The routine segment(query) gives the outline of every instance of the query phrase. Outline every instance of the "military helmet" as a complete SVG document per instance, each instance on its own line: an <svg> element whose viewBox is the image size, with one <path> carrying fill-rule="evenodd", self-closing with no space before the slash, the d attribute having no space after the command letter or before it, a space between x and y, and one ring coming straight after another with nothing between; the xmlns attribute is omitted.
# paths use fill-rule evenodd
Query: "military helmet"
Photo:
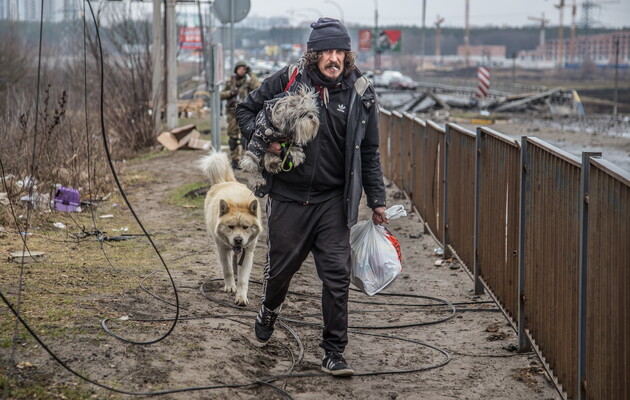
<svg viewBox="0 0 630 400"><path fill-rule="evenodd" d="M244 60L240 60L236 62L234 68L234 73L236 73L238 68L238 67L243 66L247 68L248 66L248 65Z"/></svg>

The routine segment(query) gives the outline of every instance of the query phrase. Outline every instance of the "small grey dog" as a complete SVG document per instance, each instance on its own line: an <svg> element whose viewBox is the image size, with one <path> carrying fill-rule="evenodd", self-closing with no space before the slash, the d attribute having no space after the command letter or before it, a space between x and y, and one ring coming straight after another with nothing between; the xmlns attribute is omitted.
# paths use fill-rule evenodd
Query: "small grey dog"
<svg viewBox="0 0 630 400"><path fill-rule="evenodd" d="M295 92L283 92L277 98L265 101L263 109L256 115L256 126L247 147L247 151L240 161L240 167L245 171L254 173L248 184L252 190L265 185L266 181L262 174L263 169L272 174L276 174L283 170L288 171L304 162L305 157L302 147L312 141L316 137L319 127L319 122L316 92L301 84ZM283 143L288 157L281 156L267 151L269 144L275 142Z"/></svg>

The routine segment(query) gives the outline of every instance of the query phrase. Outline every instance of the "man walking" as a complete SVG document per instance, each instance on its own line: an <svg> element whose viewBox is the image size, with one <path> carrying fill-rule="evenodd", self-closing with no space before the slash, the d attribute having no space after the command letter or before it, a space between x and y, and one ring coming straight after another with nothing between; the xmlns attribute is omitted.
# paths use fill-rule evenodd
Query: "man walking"
<svg viewBox="0 0 630 400"><path fill-rule="evenodd" d="M256 192L259 197L268 194L267 208L268 224L268 253L264 273L262 306L255 322L255 333L258 340L264 343L271 338L276 320L286 296L291 280L309 253L313 254L318 275L323 284L322 292L323 336L320 345L325 351L322 361L322 370L335 376L354 376L354 370L342 356L348 341L348 296L350 280L351 254L349 239L350 228L357 220L359 203L364 189L374 223L388 222L385 216L385 191L379 156L378 109L374 92L368 81L355 66L348 33L344 25L336 19L322 18L312 24L306 52L296 67L288 66L268 78L237 107L236 118L245 137L249 139L254 131L256 114L263 108L263 103L286 91L294 91L302 84L317 91L320 127L316 138L304 147L305 161L297 167L266 177L270 185ZM268 150L281 154L281 145L276 142L270 145Z"/></svg>
<svg viewBox="0 0 630 400"><path fill-rule="evenodd" d="M235 112L237 104L246 98L249 93L260 86L260 82L254 73L250 71L249 67L245 61L241 60L235 64L234 73L226 84L220 94L221 100L227 100L227 105L226 109L228 127L227 131L229 139L229 145L232 168L236 169L242 154L242 147L241 133L235 118Z"/></svg>

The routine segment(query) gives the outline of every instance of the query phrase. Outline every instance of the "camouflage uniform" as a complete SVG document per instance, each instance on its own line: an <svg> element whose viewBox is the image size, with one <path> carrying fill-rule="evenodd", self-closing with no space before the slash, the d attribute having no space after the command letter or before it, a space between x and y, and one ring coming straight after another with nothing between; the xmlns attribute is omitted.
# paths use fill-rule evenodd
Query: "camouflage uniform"
<svg viewBox="0 0 630 400"><path fill-rule="evenodd" d="M229 139L229 146L233 167L240 160L243 150L241 135L235 116L236 105L245 99L249 93L260 86L259 80L249 69L243 77L236 74L238 67L243 66L247 67L246 62L240 61L236 63L234 70L235 74L231 76L230 80L225 83L224 88L220 94L221 100L227 100L227 104L226 111L228 127L227 132Z"/></svg>

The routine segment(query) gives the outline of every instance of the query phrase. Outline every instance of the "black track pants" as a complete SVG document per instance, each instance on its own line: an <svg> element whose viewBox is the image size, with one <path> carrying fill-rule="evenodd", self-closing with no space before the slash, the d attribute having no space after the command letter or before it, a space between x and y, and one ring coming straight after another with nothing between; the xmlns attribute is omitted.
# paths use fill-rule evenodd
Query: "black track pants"
<svg viewBox="0 0 630 400"><path fill-rule="evenodd" d="M268 226L268 250L267 263L264 270L263 303L268 309L275 309L281 305L285 299L292 278L308 255L312 251L318 275L323 284L322 293L322 310L324 325L322 347L328 351L343 352L348 341L347 335L348 317L347 307L350 278L351 255L349 241L349 228L347 228L342 195L321 203L312 205L302 205L296 202L286 202L269 199L267 204Z"/></svg>

